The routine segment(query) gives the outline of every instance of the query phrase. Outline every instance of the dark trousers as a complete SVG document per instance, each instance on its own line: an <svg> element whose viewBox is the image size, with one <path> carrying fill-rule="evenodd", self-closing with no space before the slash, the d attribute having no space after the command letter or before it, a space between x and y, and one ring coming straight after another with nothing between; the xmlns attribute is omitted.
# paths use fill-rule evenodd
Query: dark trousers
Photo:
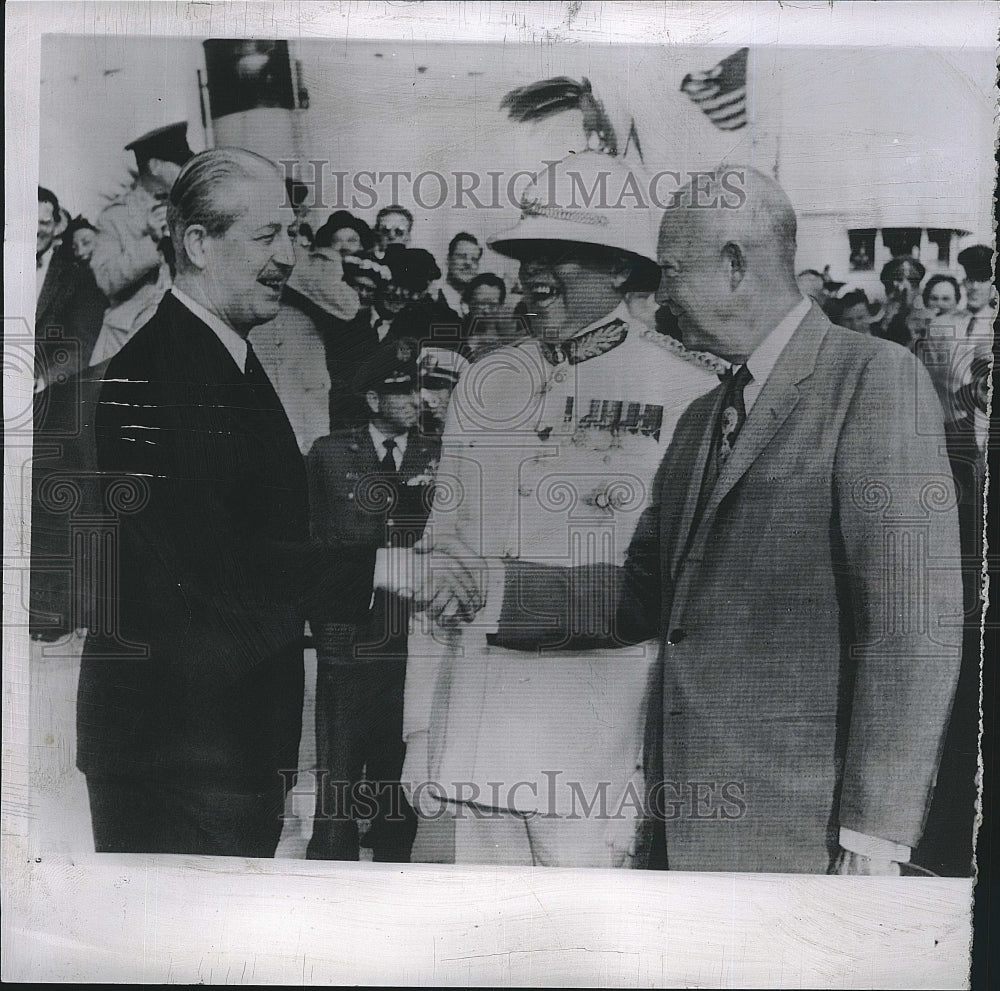
<svg viewBox="0 0 1000 991"><path fill-rule="evenodd" d="M386 644L382 647L358 647L348 629L331 625L311 623L317 643L318 673L316 700L317 796L312 837L307 850L307 859L359 860L358 819L368 819L372 823L363 843L372 849L374 861L408 863L416 829L416 817L398 784L406 751L402 738L403 697L406 667L405 640Z"/></svg>
<svg viewBox="0 0 1000 991"><path fill-rule="evenodd" d="M981 580L982 555L984 459L978 449L971 421L948 428L946 435L950 462L957 492L961 550L964 609L961 667L954 701L939 765L936 785L921 841L912 858L914 862L940 875L970 877L973 869L973 832L977 791L980 672Z"/></svg>
<svg viewBox="0 0 1000 991"><path fill-rule="evenodd" d="M282 832L285 792L279 778L277 787L264 791L239 791L224 787L198 786L127 777L87 774L87 781L95 849L99 853L154 853L272 858Z"/></svg>

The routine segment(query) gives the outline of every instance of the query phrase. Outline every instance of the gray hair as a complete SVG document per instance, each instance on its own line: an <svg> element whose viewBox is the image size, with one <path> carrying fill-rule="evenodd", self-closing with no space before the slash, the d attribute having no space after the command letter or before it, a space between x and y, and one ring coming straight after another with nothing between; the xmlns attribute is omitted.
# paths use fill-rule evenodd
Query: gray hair
<svg viewBox="0 0 1000 991"><path fill-rule="evenodd" d="M183 242L185 230L193 225L202 225L210 237L221 237L247 209L247 201L233 194L233 185L238 182L273 177L280 182L281 174L274 162L251 151L234 147L221 147L202 152L191 158L183 168L170 191L167 207L167 221L179 268L187 268L187 259Z"/></svg>

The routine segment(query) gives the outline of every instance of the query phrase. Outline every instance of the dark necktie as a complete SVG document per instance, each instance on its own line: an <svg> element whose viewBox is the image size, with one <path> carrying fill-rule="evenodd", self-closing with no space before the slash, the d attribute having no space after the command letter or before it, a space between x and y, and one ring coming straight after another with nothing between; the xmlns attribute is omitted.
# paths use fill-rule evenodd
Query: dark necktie
<svg viewBox="0 0 1000 991"><path fill-rule="evenodd" d="M382 459L381 463L383 470L394 474L398 473L394 452L398 448L395 440L391 438L384 439L382 446L385 448L385 454Z"/></svg>
<svg viewBox="0 0 1000 991"><path fill-rule="evenodd" d="M247 352L244 371L245 377L247 381L255 383L270 382L251 344L247 341Z"/></svg>
<svg viewBox="0 0 1000 991"><path fill-rule="evenodd" d="M725 464L742 429L747 417L744 394L745 387L752 379L752 375L745 363L734 372L731 368L722 376L725 387L717 438L717 449L720 465Z"/></svg>
<svg viewBox="0 0 1000 991"><path fill-rule="evenodd" d="M712 444L707 460L690 533L692 539L716 484L722 467L730 454L747 416L743 391L747 383L753 379L745 363L735 371L731 368L719 376L724 387L720 414L715 427Z"/></svg>

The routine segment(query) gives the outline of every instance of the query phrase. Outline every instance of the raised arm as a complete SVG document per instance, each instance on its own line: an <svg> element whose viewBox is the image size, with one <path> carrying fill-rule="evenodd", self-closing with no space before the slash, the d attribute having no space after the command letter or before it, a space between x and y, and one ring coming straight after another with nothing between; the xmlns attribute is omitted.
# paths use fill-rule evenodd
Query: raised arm
<svg viewBox="0 0 1000 991"><path fill-rule="evenodd" d="M110 298L116 297L133 284L159 268L163 257L144 219L132 217L127 206L122 204L108 207L101 217L94 250L90 264L96 281L102 292Z"/></svg>

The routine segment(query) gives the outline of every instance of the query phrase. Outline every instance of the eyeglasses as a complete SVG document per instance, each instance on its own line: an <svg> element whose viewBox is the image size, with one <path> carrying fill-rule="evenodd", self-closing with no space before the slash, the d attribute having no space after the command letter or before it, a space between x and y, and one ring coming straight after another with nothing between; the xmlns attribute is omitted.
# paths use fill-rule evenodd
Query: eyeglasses
<svg viewBox="0 0 1000 991"><path fill-rule="evenodd" d="M378 233L384 235L394 237L400 237L406 235L409 230L408 228L396 227L384 227L380 226L376 228Z"/></svg>

